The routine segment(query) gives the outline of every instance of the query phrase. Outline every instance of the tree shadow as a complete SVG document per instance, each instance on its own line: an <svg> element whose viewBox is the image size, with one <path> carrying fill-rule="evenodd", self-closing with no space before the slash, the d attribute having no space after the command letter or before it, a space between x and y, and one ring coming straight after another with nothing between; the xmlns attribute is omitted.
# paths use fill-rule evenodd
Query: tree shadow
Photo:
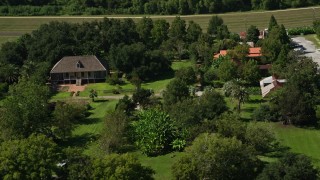
<svg viewBox="0 0 320 180"><path fill-rule="evenodd" d="M78 121L80 122L76 123L79 125L81 124L82 125L86 125L95 124L101 121L100 120L99 118L84 118Z"/></svg>
<svg viewBox="0 0 320 180"><path fill-rule="evenodd" d="M266 102L266 100L264 99L249 99L247 103L256 104L258 104Z"/></svg>
<svg viewBox="0 0 320 180"><path fill-rule="evenodd" d="M110 100L104 99L95 99L94 102L97 103L101 103L109 101Z"/></svg>
<svg viewBox="0 0 320 180"><path fill-rule="evenodd" d="M145 81L144 83L151 83L157 81L169 79L174 78L175 74L175 71L173 70L169 70L171 71L168 71L164 73L154 77L151 79Z"/></svg>
<svg viewBox="0 0 320 180"><path fill-rule="evenodd" d="M98 136L91 133L86 133L82 135L79 135L73 136L66 141L65 141L58 143L62 146L67 147L67 146L74 147L83 147L88 146L86 145L97 140L98 138Z"/></svg>

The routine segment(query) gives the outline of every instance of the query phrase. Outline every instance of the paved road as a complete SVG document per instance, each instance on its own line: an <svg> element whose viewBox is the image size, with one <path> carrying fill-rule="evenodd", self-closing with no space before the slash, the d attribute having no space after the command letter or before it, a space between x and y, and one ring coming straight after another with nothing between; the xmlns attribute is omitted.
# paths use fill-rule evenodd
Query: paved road
<svg viewBox="0 0 320 180"><path fill-rule="evenodd" d="M320 49L317 50L315 46L312 42L307 40L303 37L296 37L292 38L292 40L300 45L302 45L305 49L305 53L304 55L308 57L311 57L315 63L316 61L320 66Z"/></svg>

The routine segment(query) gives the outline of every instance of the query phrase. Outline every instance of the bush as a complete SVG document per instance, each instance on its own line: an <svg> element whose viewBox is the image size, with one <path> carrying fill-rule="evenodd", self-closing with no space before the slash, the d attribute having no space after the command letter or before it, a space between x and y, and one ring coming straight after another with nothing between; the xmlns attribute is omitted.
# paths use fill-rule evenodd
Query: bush
<svg viewBox="0 0 320 180"><path fill-rule="evenodd" d="M262 104L260 107L254 110L252 115L252 119L258 121L276 121L278 120L278 116L279 116L276 112L272 111L270 107L268 106L270 105Z"/></svg>
<svg viewBox="0 0 320 180"><path fill-rule="evenodd" d="M288 30L288 34L291 35L296 35L305 34L303 35L311 34L315 34L315 29L313 27L307 26L305 27L300 27L289 29Z"/></svg>
<svg viewBox="0 0 320 180"><path fill-rule="evenodd" d="M73 91L72 92L71 90L70 95L72 98L75 93L74 91Z"/></svg>
<svg viewBox="0 0 320 180"><path fill-rule="evenodd" d="M107 83L109 83L111 85L120 85L124 84L124 81L123 80L119 78L119 74L118 73L114 73L110 76L111 77L107 79Z"/></svg>
<svg viewBox="0 0 320 180"><path fill-rule="evenodd" d="M174 125L174 123L168 114L164 113L157 109L150 109L145 111L140 112L139 117L139 121L135 122L133 125L136 140L136 144L141 150L145 154L149 156L155 156L163 154L169 152L175 148L180 150L185 143L184 143L183 139L179 140L181 135L181 134Z"/></svg>

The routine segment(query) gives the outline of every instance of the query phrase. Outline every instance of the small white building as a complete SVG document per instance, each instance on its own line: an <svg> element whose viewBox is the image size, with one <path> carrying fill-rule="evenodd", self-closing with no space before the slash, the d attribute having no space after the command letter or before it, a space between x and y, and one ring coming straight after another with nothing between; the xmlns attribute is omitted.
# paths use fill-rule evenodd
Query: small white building
<svg viewBox="0 0 320 180"><path fill-rule="evenodd" d="M262 97L266 97L269 93L279 88L281 88L286 81L285 79L278 79L274 76L270 76L265 78L260 81L260 85L261 89Z"/></svg>

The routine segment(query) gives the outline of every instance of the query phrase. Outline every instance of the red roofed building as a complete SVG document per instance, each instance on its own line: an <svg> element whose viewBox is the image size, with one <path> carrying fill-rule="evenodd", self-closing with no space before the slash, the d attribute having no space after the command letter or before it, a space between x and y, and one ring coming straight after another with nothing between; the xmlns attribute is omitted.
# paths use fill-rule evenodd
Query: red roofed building
<svg viewBox="0 0 320 180"><path fill-rule="evenodd" d="M262 56L261 51L261 47L252 47L254 48L249 48L249 52L248 57L261 57Z"/></svg>
<svg viewBox="0 0 320 180"><path fill-rule="evenodd" d="M261 57L262 55L261 51L261 47L256 47L252 48L249 48L249 55L248 53L247 57L254 58ZM220 57L221 56L226 56L227 54L227 50L220 50L220 53L218 53L214 55L214 59L216 59Z"/></svg>

